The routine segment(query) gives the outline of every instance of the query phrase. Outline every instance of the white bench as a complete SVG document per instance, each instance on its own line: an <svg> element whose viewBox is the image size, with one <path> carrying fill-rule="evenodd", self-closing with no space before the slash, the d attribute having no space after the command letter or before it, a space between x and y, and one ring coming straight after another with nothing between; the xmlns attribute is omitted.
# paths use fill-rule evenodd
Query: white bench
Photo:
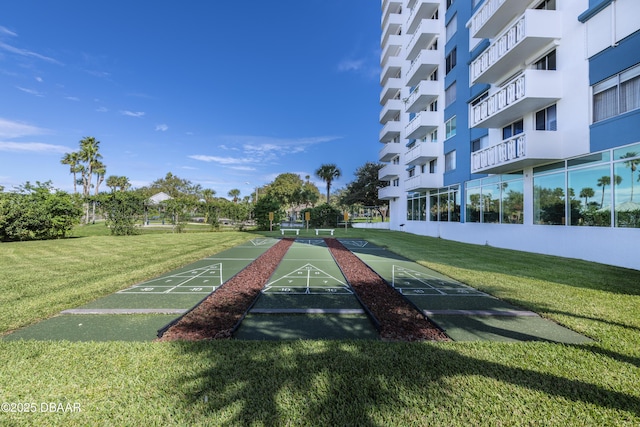
<svg viewBox="0 0 640 427"><path fill-rule="evenodd" d="M299 235L299 229L290 229L292 228L284 229L285 228L281 229L281 235L284 235L286 231L296 232L294 233L297 235Z"/></svg>
<svg viewBox="0 0 640 427"><path fill-rule="evenodd" d="M319 235L319 232L329 232L333 237L334 233L334 229L315 229L315 234L318 235Z"/></svg>

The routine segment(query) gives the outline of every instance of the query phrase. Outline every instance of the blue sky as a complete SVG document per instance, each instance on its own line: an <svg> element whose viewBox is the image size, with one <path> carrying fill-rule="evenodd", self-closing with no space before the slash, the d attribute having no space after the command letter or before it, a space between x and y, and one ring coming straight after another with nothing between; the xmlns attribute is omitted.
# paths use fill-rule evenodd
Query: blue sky
<svg viewBox="0 0 640 427"><path fill-rule="evenodd" d="M65 152L76 151L82 137L93 136L101 142L101 151L108 175L125 175L137 188L171 173L216 191L218 196L226 196L229 190L237 187L244 196L286 171L309 176L323 163L336 163L344 176L334 183L336 189L353 180L355 169L368 161L377 161L379 124L380 2L375 0L185 1L151 1L22 0L3 3L0 12L0 184L8 190L27 181L52 181L55 187L68 191L73 189L71 173L60 161ZM322 182L313 178L322 192Z"/></svg>

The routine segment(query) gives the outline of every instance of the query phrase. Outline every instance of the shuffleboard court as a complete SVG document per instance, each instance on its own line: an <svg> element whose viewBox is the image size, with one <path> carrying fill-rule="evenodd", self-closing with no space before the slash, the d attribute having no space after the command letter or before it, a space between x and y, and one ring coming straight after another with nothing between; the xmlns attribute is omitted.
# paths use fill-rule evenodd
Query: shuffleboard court
<svg viewBox="0 0 640 427"><path fill-rule="evenodd" d="M269 281L264 287L260 296L236 332L235 337L239 339L331 339L342 338L355 339L362 338L373 339L377 338L377 333L331 255L323 239L297 239L290 248Z"/></svg>
<svg viewBox="0 0 640 427"><path fill-rule="evenodd" d="M129 340L152 340L156 338L158 330L195 305L274 245L279 240L271 238L258 238L221 252L149 280L135 285L82 306L64 311L59 315L14 332L2 338L8 340L25 339L87 341Z"/></svg>
<svg viewBox="0 0 640 427"><path fill-rule="evenodd" d="M567 343L582 343L590 340L531 311L523 309L466 285L366 241L355 239L340 239L341 243L351 251L444 330L452 339L460 341L479 340L517 341L536 340L543 340Z"/></svg>

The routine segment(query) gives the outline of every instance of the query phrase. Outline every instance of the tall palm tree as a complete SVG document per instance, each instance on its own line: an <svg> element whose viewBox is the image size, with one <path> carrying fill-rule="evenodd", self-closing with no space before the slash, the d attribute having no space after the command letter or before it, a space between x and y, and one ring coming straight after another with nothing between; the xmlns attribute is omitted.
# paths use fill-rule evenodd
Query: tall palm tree
<svg viewBox="0 0 640 427"><path fill-rule="evenodd" d="M99 153L99 147L100 141L98 141L93 137L86 137L80 141L80 153L79 151L80 160L86 164L83 177L83 194L88 197L92 182L93 169L96 164L103 156Z"/></svg>
<svg viewBox="0 0 640 427"><path fill-rule="evenodd" d="M339 168L334 164L323 164L315 171L315 175L327 183L327 205L330 201L330 191L333 180L337 179L341 176L341 172Z"/></svg>
<svg viewBox="0 0 640 427"><path fill-rule="evenodd" d="M73 176L74 189L74 193L77 193L77 173L80 172L79 164L80 160L79 152L72 152L70 153L65 153L61 160L61 164L68 165Z"/></svg>
<svg viewBox="0 0 640 427"><path fill-rule="evenodd" d="M105 178L106 171L106 167L102 162L98 161L96 161L92 167L93 171L96 175L96 183L94 193L94 195L98 195L99 191L99 186L101 185Z"/></svg>
<svg viewBox="0 0 640 427"><path fill-rule="evenodd" d="M631 159L624 162L625 166L630 168L631 172L631 191L630 202L634 201L633 200L634 190L634 174L637 169L637 167L640 163L640 158L638 158L639 154L636 152L628 152L624 155L619 158L622 159Z"/></svg>
<svg viewBox="0 0 640 427"><path fill-rule="evenodd" d="M228 192L228 196L231 197L232 197L234 203L237 203L240 193L240 190L238 189L233 189Z"/></svg>

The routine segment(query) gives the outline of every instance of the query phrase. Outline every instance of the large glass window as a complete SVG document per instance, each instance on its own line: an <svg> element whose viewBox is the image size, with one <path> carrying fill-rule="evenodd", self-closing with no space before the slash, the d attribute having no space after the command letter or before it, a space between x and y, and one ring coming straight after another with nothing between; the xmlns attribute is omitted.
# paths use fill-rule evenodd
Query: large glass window
<svg viewBox="0 0 640 427"><path fill-rule="evenodd" d="M566 224L565 200L565 177L564 162L554 165L550 168L546 167L534 169L534 223L538 224L553 225L562 225ZM559 171L548 172L548 169L555 169Z"/></svg>
<svg viewBox="0 0 640 427"><path fill-rule="evenodd" d="M640 143L620 149L614 150L614 178L613 183L614 187L615 209L615 225L618 227L640 227L640 181L638 177L640 174Z"/></svg>
<svg viewBox="0 0 640 427"><path fill-rule="evenodd" d="M523 192L524 184L522 172L504 175L496 175L468 182L466 193L466 222L499 223L524 224L523 202Z"/></svg>
<svg viewBox="0 0 640 427"><path fill-rule="evenodd" d="M571 225L586 226L611 226L611 189L610 164L608 163L592 166L573 169L569 165L568 176L568 183L570 199L569 215Z"/></svg>
<svg viewBox="0 0 640 427"><path fill-rule="evenodd" d="M429 217L430 221L453 222L460 222L460 212L461 208L459 186L454 186L452 187L446 187L431 191L429 195L430 209Z"/></svg>
<svg viewBox="0 0 640 427"><path fill-rule="evenodd" d="M447 172L452 171L456 169L456 150L454 150L444 155L446 156L445 157L445 172Z"/></svg>

